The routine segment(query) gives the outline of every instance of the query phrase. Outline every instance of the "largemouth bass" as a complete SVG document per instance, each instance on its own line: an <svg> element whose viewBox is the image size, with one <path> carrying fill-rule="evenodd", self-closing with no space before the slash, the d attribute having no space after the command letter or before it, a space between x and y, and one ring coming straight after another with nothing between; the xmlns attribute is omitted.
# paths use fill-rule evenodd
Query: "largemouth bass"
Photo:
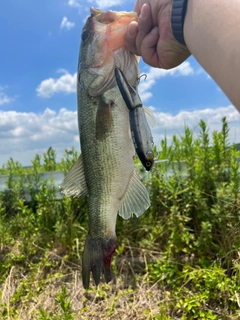
<svg viewBox="0 0 240 320"><path fill-rule="evenodd" d="M89 231L84 247L82 259L82 278L84 287L88 289L90 282L91 271L96 285L100 284L100 279L103 272L106 283L112 279L111 260L116 248L116 234L115 230L117 214L126 219L130 218L134 213L138 218L150 205L149 195L134 168L134 158L135 152L130 130L129 111L121 95L116 83L114 71L116 66L122 70L128 82L133 86L139 76L138 59L124 47L124 35L130 22L138 19L135 12L106 12L91 8L91 15L87 20L82 30L77 81L78 119L81 149L81 155L69 172L61 185L62 192L67 196L82 196L89 195Z"/></svg>

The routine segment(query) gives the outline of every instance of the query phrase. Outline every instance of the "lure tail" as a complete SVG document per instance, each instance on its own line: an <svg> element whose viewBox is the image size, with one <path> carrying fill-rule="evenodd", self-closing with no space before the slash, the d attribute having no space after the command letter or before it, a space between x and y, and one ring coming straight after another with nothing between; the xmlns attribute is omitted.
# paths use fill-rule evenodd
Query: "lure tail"
<svg viewBox="0 0 240 320"><path fill-rule="evenodd" d="M116 249L116 238L112 238L108 239L104 238L94 238L89 234L86 239L82 259L82 279L84 288L87 289L89 288L90 278L90 274L91 272L96 285L99 285L102 272L104 275L105 281L108 282L112 279L111 261Z"/></svg>

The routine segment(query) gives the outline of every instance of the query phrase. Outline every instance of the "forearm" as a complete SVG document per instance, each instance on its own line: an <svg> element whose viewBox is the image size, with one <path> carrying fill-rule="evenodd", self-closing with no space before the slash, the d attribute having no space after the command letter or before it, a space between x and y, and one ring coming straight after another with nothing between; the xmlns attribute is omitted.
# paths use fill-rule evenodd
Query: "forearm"
<svg viewBox="0 0 240 320"><path fill-rule="evenodd" d="M236 107L240 110L240 23L240 0L188 0L188 4L184 27L184 36L187 47L201 65L212 77L219 85Z"/></svg>

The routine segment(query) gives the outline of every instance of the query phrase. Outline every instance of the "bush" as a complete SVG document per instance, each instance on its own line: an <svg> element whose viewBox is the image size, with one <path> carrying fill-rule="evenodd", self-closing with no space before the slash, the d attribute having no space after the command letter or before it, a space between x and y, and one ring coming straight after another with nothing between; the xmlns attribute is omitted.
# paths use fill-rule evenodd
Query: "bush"
<svg viewBox="0 0 240 320"><path fill-rule="evenodd" d="M7 190L0 194L0 311L1 319L20 319L23 311L26 319L71 319L102 317L119 317L123 308L122 318L147 319L237 319L240 309L240 262L239 161L239 152L235 146L230 146L228 139L229 127L224 117L221 132L215 132L210 136L205 123L200 120L198 137L194 139L193 131L186 126L184 134L178 137L174 135L172 143L169 147L165 138L161 143L161 151L152 171L146 175L141 168L144 181L151 194L151 207L139 219L133 218L127 221L119 219L117 224L118 244L118 253L114 261L114 269L118 279L117 290L111 289L111 285L104 285L84 293L79 280L81 252L88 228L87 199L56 199L57 187L52 180L40 182L41 173L47 170L60 170L66 173L79 156L74 149L66 150L63 159L57 164L55 151L51 148L41 157L36 155L30 168L24 168L12 159L1 169L1 174L7 174ZM49 303L44 309L38 302ZM26 196L26 191L30 195L31 201ZM164 158L169 161L161 162Z"/></svg>

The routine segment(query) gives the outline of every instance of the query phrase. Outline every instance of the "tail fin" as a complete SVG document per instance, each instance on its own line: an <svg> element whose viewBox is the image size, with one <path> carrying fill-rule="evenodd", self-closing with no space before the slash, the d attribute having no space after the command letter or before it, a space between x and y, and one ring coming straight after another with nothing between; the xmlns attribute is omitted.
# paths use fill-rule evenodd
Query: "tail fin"
<svg viewBox="0 0 240 320"><path fill-rule="evenodd" d="M96 285L99 285L102 272L104 275L105 281L108 282L112 279L111 261L116 249L116 238L112 238L108 239L104 238L94 238L89 234L86 239L82 259L82 279L84 288L87 289L89 288L90 278L90 273L91 271Z"/></svg>

